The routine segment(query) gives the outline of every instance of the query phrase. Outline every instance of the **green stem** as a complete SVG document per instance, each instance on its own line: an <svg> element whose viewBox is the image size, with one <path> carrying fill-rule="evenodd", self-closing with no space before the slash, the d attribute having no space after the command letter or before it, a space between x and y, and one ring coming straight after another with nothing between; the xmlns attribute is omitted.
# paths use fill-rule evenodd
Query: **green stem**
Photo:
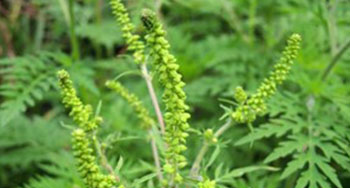
<svg viewBox="0 0 350 188"><path fill-rule="evenodd" d="M95 134L97 133L94 133L93 135L93 139L92 139L95 145L95 148L97 152L100 157L100 162L101 166L107 170L109 174L113 176L118 183L120 180L119 176L117 175L113 169L113 168L109 163L106 156L105 155L104 150L103 150L101 145Z"/></svg>
<svg viewBox="0 0 350 188"><path fill-rule="evenodd" d="M322 75L322 80L324 81L326 79L330 72L336 64L341 57L350 46L350 40L339 50L338 51L333 57L332 59L326 68Z"/></svg>
<svg viewBox="0 0 350 188"><path fill-rule="evenodd" d="M208 151L209 145L205 140L191 168L190 175L191 177L195 177L197 176L200 169L200 164L204 157L207 151ZM215 133L214 136L217 137L221 136L224 132L230 128L232 124L232 119L229 119L226 123L219 128Z"/></svg>
<svg viewBox="0 0 350 188"><path fill-rule="evenodd" d="M161 169L160 159L158 151L158 146L157 148L155 136L156 132L151 129L148 132L149 135L151 139L151 143L152 153L154 160L154 161L156 168L156 172L159 180L161 183L163 179L163 175Z"/></svg>
<svg viewBox="0 0 350 188"><path fill-rule="evenodd" d="M152 79L150 75L149 74L146 64L147 63L143 63L142 65L141 63L141 68L142 74L146 83L151 100L155 111L160 128L162 135L166 134L165 133L165 126L164 119L162 113L160 109L159 103L152 83Z"/></svg>
<svg viewBox="0 0 350 188"><path fill-rule="evenodd" d="M204 141L202 146L200 150L201 151L199 151L194 163L193 164L191 169L190 176L193 177L197 176L200 169L200 164L204 157L207 151L208 151L209 145L206 141Z"/></svg>
<svg viewBox="0 0 350 188"><path fill-rule="evenodd" d="M74 61L79 60L80 58L79 46L78 41L76 36L75 27L75 22L74 5L74 0L69 0L69 7L70 25L70 38L72 51L71 54Z"/></svg>
<svg viewBox="0 0 350 188"><path fill-rule="evenodd" d="M327 23L329 35L330 41L331 52L334 56L337 50L337 38L336 33L337 35L337 30L335 22L335 17L334 17L336 9L337 4L337 0L336 0L332 3L330 3L329 8L327 14L328 12L328 18Z"/></svg>

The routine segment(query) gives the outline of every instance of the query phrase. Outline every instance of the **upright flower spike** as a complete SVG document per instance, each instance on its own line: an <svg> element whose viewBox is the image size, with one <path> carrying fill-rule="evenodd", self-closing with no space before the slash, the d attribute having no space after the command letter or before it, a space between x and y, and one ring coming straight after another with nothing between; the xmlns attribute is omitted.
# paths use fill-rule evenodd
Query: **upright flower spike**
<svg viewBox="0 0 350 188"><path fill-rule="evenodd" d="M131 105L133 109L137 114L138 118L142 121L142 127L146 129L150 129L155 123L155 121L149 116L149 112L148 111L142 104L142 103L137 96L127 90L123 85L118 82L114 81L107 81L106 84L107 87L113 90L117 93L123 98Z"/></svg>
<svg viewBox="0 0 350 188"><path fill-rule="evenodd" d="M137 64L145 62L145 58L144 51L145 46L143 42L140 40L140 36L136 34L133 34L134 26L131 22L129 15L125 7L121 2L121 0L110 0L110 4L112 9L112 11L116 18L117 22L121 25L122 29L123 35L122 35L128 45L128 49L133 51L133 56Z"/></svg>
<svg viewBox="0 0 350 188"><path fill-rule="evenodd" d="M105 175L101 173L96 163L96 159L90 146L89 140L84 130L82 129L75 129L72 134L72 138L74 155L77 160L78 170L82 177L86 186L89 188L111 188L117 185L116 181L114 177L110 175Z"/></svg>
<svg viewBox="0 0 350 188"><path fill-rule="evenodd" d="M71 110L69 114L78 125L86 131L91 131L97 128L100 123L102 122L102 118L98 116L96 117L91 117L92 113L92 107L89 105L84 105L81 100L77 97L76 91L73 87L73 84L68 73L64 70L60 70L57 74L59 79L59 85L61 89L61 93L63 98L62 101L66 108L70 108Z"/></svg>
<svg viewBox="0 0 350 188"><path fill-rule="evenodd" d="M257 115L263 114L266 110L265 101L273 95L276 91L277 86L281 84L286 78L291 68L293 61L296 57L300 48L301 37L297 34L293 34L288 40L287 45L282 54L283 54L278 63L274 66L274 70L270 74L268 78L266 78L257 90L257 92L250 97L244 104L240 103L241 104L232 115L232 118L236 121L240 123L250 123L255 120ZM237 93L243 93L239 88ZM235 97L236 98L243 98L241 97ZM238 94L240 96L242 95Z"/></svg>
<svg viewBox="0 0 350 188"><path fill-rule="evenodd" d="M165 141L168 145L167 150L165 155L166 163L164 166L164 170L177 182L181 182L182 178L179 173L179 169L183 168L187 163L186 158L181 154L187 149L185 145L188 134L187 132L189 128L188 120L191 116L187 112L189 108L185 102L186 96L183 90L185 84L182 80L182 76L178 72L179 67L174 56L169 51L170 46L168 42L165 38L165 32L162 27L162 25L156 18L155 13L149 10L144 10L141 18L147 30L146 40L148 45L151 49L151 54L154 58L154 62L156 71L159 75L159 81L164 87L164 91L162 99L166 106L165 120L166 126Z"/></svg>

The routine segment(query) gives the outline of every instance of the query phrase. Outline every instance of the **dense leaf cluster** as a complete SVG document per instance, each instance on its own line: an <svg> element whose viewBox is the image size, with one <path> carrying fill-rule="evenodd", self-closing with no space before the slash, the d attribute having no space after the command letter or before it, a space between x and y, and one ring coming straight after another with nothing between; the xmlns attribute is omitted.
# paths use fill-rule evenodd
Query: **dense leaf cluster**
<svg viewBox="0 0 350 188"><path fill-rule="evenodd" d="M187 165L182 168L176 168L179 182L178 187L221 188L345 188L350 186L350 41L349 1L257 0L114 0L110 1L100 0L6 0L0 2L0 188L53 188L72 187L76 188L107 187L114 183L110 174L127 188L157 188L171 186L173 182L166 184L159 175L151 147L159 148L160 164L168 164L169 144L164 141L152 99L149 95L142 66L146 64L162 114L172 112L166 116L166 129L172 129L177 134L186 132L187 141L176 146L186 146L188 150L177 153L186 158ZM267 94L270 100L256 100L263 109L250 121L232 121L232 116L240 106L247 106L248 101L253 104L259 92L263 95ZM82 115L71 120L69 112L60 102L61 98L56 73L63 68L71 74L70 88L75 88L74 93L64 95L66 107L73 107L72 116ZM280 53L292 33L299 33L303 40L298 55L289 59L279 59L287 54ZM122 98L104 85L108 79L124 84L117 89ZM144 7L154 10L158 25L153 20L141 19ZM181 108L181 113L191 113L191 119L171 124L180 117L177 105L190 107ZM192 125L183 130L178 130L178 125L185 123ZM105 179L101 185L92 183ZM198 166L192 169L194 162L199 161ZM291 69L290 59L295 59ZM284 80L282 85L276 83L280 80ZM140 128L143 123L148 130ZM174 102L169 106L169 99ZM74 100L74 104L67 101Z"/></svg>

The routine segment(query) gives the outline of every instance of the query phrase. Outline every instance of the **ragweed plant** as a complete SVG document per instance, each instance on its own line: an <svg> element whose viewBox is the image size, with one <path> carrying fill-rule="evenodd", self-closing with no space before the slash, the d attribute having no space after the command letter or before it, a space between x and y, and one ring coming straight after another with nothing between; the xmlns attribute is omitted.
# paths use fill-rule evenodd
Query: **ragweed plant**
<svg viewBox="0 0 350 188"><path fill-rule="evenodd" d="M276 91L276 87L284 81L291 68L293 61L296 57L300 47L301 37L297 34L293 34L289 39L280 59L278 63L274 66L274 70L270 72L269 77L265 79L258 89L256 93L249 97L242 87L238 86L235 90L234 97L237 103L237 108L233 112L229 111L231 118L219 129L214 134L210 132L212 136L215 140L229 128L233 125L232 124L244 123L248 124L249 128L253 130L251 123L255 120L257 116L261 115L266 112L266 100L273 95ZM197 156L195 161L192 166L191 171L191 176L195 176L198 175L200 164L204 156L208 149L209 143L207 138L208 132L207 130L204 135L205 135L205 139L204 143Z"/></svg>
<svg viewBox="0 0 350 188"><path fill-rule="evenodd" d="M293 34L289 39L286 47L282 53L283 54L278 63L274 66L274 70L271 72L269 77L265 79L257 90L258 91L247 100L247 95L241 87L237 87L235 93L235 98L239 105L235 112L232 113L232 118L238 123L250 123L255 120L257 115L260 115L266 112L266 100L272 96L276 91L277 86L281 84L285 79L291 68L293 61L296 57L300 47L301 37L297 34Z"/></svg>
<svg viewBox="0 0 350 188"><path fill-rule="evenodd" d="M165 105L165 132L162 138L165 142L164 164L162 170L159 165L160 161L154 138L152 141L152 148L157 168L157 172L159 179L163 186L171 188L184 185L184 173L180 171L189 163L183 153L186 149L186 139L188 136L190 114L188 113L189 107L186 103L186 95L183 89L185 85L178 70L179 66L176 59L170 52L170 46L165 37L165 32L162 25L158 20L155 13L149 10L143 10L141 19L147 33L145 37L147 46L140 40L140 36L133 33L134 26L130 21L129 15L120 0L111 0L111 4L113 12L122 28L124 38L132 51L135 62L145 68L146 58L146 53L145 48L149 48L153 62L155 71L164 89L162 98ZM205 141L203 147L198 156L193 164L190 177L193 177L199 170L200 163L206 152L209 144L216 144L220 135L229 127L234 123L246 123L250 124L255 120L257 116L266 112L266 100L275 93L277 85L282 83L289 71L293 61L296 57L300 41L300 36L296 34L291 36L280 60L275 66L269 77L265 79L255 94L250 96L244 91L242 87L237 87L234 96L238 106L235 111L231 113L231 118L225 125L215 132L211 129L207 129L203 134ZM89 143L88 136L95 130L102 121L101 117L91 117L92 113L92 108L88 105L84 105L77 96L67 73L63 71L59 73L60 83L63 93L63 102L67 107L72 109L70 114L81 129L76 130L73 135L77 144L84 147L73 147L78 149L76 157L80 159L89 156L86 165L82 162L79 166L93 166L94 170L99 168L93 162L95 159L92 154L92 149L88 149ZM114 81L107 81L106 86L116 92L131 105L139 118L142 122L144 128L151 130L155 122L149 115L147 109L143 106L138 97L130 92L118 82ZM197 186L200 188L215 188L216 180L206 180L198 182ZM90 176L95 177L96 175L100 179L86 178L97 182L102 179L108 186L115 182L111 181L98 171ZM89 170L80 170L84 177L87 177ZM163 173L167 174L167 178L163 180ZM150 84L150 80L145 77L148 85Z"/></svg>
<svg viewBox="0 0 350 188"><path fill-rule="evenodd" d="M92 131L96 131L97 127L102 121L102 117L97 117L91 118L92 111L92 107L89 105L84 105L80 99L79 99L73 86L73 83L70 78L68 72L62 70L57 73L59 80L59 85L61 89L61 93L63 98L62 101L66 108L71 109L70 115L73 119L81 128L75 129L72 133L73 147L74 155L77 161L78 170L83 178L85 183L88 188L109 188L113 187L117 185L116 179L111 175L104 175L100 170L96 162L96 158L93 153L94 151L91 146L91 142L95 139Z"/></svg>
<svg viewBox="0 0 350 188"><path fill-rule="evenodd" d="M272 1L186 0L108 0L109 4L102 0L61 0L59 4L41 0L29 1L0 1L0 187L51 188L121 188L121 183L127 188L344 188L350 187L350 116L349 57L350 41L348 37L350 1L288 1L282 4ZM57 73L61 69L59 76L65 110L56 106ZM294 34L289 40L287 34L294 29L303 36L304 51L299 57L298 52L300 37ZM274 66L271 62L284 39L288 39L287 46ZM130 72L143 78L134 77L123 86L124 80ZM144 6L155 10L157 17L150 11L140 12ZM74 89L68 71L79 87ZM96 109L89 105L101 101ZM71 116L72 121L59 124L66 119ZM291 66L297 55L298 64ZM101 116L109 119L103 124ZM217 105L217 98L225 104ZM140 15L143 19L133 23ZM216 126L218 119L224 123ZM190 110L191 121L187 120ZM188 82L184 88L183 79ZM187 129L187 121L192 125Z"/></svg>
<svg viewBox="0 0 350 188"><path fill-rule="evenodd" d="M182 80L182 76L178 73L179 66L176 62L176 59L169 51L170 46L168 42L165 38L165 32L163 29L162 25L157 19L155 13L149 10L144 10L142 14L142 21L147 30L146 40L147 42L147 46L151 48L151 55L154 59L155 68L159 76L160 83L164 86L163 101L166 106L165 118L166 128L166 132L164 136L164 139L168 147L165 155L166 163L164 166L164 171L170 175L170 182L164 182L167 184L174 184L173 179L178 183L183 181L183 179L179 172L180 169L186 166L187 162L186 158L182 153L188 148L185 146L188 135L187 131L189 128L188 120L191 116L187 112L190 108L185 104L186 95L182 88L186 85Z"/></svg>

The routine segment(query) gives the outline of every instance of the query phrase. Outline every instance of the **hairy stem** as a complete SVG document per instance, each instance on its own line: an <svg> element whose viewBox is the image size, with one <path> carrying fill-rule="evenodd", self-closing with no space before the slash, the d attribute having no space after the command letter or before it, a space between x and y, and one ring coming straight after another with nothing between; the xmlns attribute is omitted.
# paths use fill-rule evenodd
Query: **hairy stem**
<svg viewBox="0 0 350 188"><path fill-rule="evenodd" d="M159 180L160 180L161 183L163 179L162 171L161 173L161 168L160 159L157 146L156 144L155 135L153 135L152 131L150 128L149 132L148 132L151 139L151 143L152 151L153 156L156 168L156 172Z"/></svg>
<svg viewBox="0 0 350 188"><path fill-rule="evenodd" d="M232 119L229 119L226 123L219 128L220 129L216 131L214 135L215 137L219 137L220 136L229 128L230 128L230 127L232 124Z"/></svg>
<svg viewBox="0 0 350 188"><path fill-rule="evenodd" d="M322 80L324 81L326 79L330 72L336 64L341 57L345 52L346 50L350 48L350 39L342 48L338 50L338 52L334 55L332 59L326 68L322 75Z"/></svg>
<svg viewBox="0 0 350 188"><path fill-rule="evenodd" d="M197 176L200 169L200 164L204 157L209 147L209 146L208 142L204 141L202 146L191 168L190 175L190 177L194 177Z"/></svg>
<svg viewBox="0 0 350 188"><path fill-rule="evenodd" d="M115 173L115 172L112 167L109 163L106 156L105 155L104 150L103 150L101 145L99 141L98 140L94 134L93 138L93 142L94 140L95 147L99 156L100 156L100 160L101 166L107 170L115 179L118 183L120 180L119 176Z"/></svg>
<svg viewBox="0 0 350 188"><path fill-rule="evenodd" d="M200 164L203 159L205 155L208 150L209 146L208 142L204 141L202 146L191 168L190 175L191 177L195 177L197 176L200 169ZM214 136L217 137L221 136L224 132L230 128L232 124L232 119L229 119L226 123L221 126L215 133Z"/></svg>
<svg viewBox="0 0 350 188"><path fill-rule="evenodd" d="M161 111L159 105L156 94L155 93L154 88L152 82L151 76L149 74L145 63L143 63L142 65L141 63L141 68L142 74L145 80L147 85L148 91L150 95L155 112L160 126L161 132L163 135L165 132L165 126L163 116Z"/></svg>

